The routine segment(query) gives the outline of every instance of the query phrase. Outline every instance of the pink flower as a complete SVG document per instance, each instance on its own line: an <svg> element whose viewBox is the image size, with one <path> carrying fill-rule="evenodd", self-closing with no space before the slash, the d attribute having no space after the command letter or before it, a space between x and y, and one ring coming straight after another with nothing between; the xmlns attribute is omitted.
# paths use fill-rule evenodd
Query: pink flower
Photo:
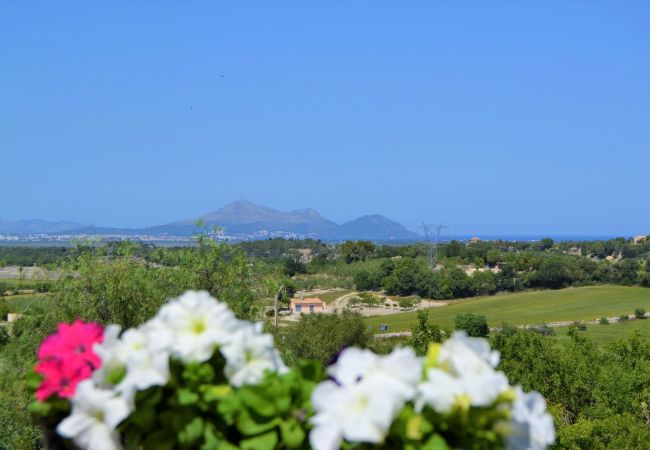
<svg viewBox="0 0 650 450"><path fill-rule="evenodd" d="M45 376L36 393L38 399L42 401L55 393L64 398L69 398L73 396L79 382L90 377L93 371L101 366L101 359L93 350L94 344L103 342L103 330L100 325L93 323L87 323L77 320L72 324L59 324L57 333L48 336L41 345L38 351L39 363L35 370Z"/></svg>
<svg viewBox="0 0 650 450"><path fill-rule="evenodd" d="M101 343L103 339L103 329L100 325L93 323L87 323L77 320L71 325L63 323L59 324L57 333L49 336L42 343L38 351L38 356L39 360L60 359L66 361L79 358L88 363L94 368L100 367L101 359L93 352L93 347L95 343Z"/></svg>
<svg viewBox="0 0 650 450"><path fill-rule="evenodd" d="M92 370L90 366L79 359L75 361L67 362L60 360L50 360L38 364L35 370L45 376L36 393L38 400L43 401L55 393L60 397L65 398L71 398L75 393L77 384L91 376Z"/></svg>

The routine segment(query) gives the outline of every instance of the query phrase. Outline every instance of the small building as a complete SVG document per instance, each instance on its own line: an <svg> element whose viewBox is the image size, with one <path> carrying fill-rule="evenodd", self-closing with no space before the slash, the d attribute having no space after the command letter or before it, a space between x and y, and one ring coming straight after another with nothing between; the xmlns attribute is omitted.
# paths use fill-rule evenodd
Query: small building
<svg viewBox="0 0 650 450"><path fill-rule="evenodd" d="M291 314L299 314L307 312L324 312L326 308L326 304L318 298L309 298L299 299L295 298L291 300L290 304Z"/></svg>
<svg viewBox="0 0 650 450"><path fill-rule="evenodd" d="M469 239L469 243L477 243L481 241L481 239L480 238L475 236L476 237L473 237Z"/></svg>
<svg viewBox="0 0 650 450"><path fill-rule="evenodd" d="M636 235L638 236L633 236L633 243L639 245L645 243L646 239L646 236L644 235Z"/></svg>

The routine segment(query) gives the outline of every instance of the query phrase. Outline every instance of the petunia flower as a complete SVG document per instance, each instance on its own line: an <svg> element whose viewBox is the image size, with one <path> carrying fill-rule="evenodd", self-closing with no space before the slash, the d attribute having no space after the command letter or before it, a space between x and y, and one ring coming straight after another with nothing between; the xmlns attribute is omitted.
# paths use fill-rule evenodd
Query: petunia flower
<svg viewBox="0 0 650 450"><path fill-rule="evenodd" d="M342 439L352 442L381 443L390 427L395 416L403 406L403 402L397 397L386 395L385 389L379 379L369 378L363 381L346 386L341 386L332 381L326 381L318 385L312 395L312 403L316 413L311 422L314 426L309 436L311 446L316 450L334 450L340 448Z"/></svg>
<svg viewBox="0 0 650 450"><path fill-rule="evenodd" d="M492 405L502 393L509 389L509 383L504 374L495 370L499 360L499 352L491 351L489 344L485 339L468 337L463 331L456 333L449 339L442 344L432 344L431 349L436 350L427 356L425 379L418 387L415 405L417 411L421 411L426 405L430 405L435 410L441 413L448 413L455 405L467 407L471 406L482 407Z"/></svg>
<svg viewBox="0 0 650 450"><path fill-rule="evenodd" d="M414 394L422 372L422 359L418 358L412 348L396 348L389 355L380 356L367 349L347 348L341 354L336 363L328 368L328 374L334 378L338 383L345 386L350 385L371 377L380 379L386 390L390 390L396 395L400 396L404 402L410 400Z"/></svg>
<svg viewBox="0 0 650 450"><path fill-rule="evenodd" d="M85 380L77 385L77 391L72 400L72 413L57 426L57 431L61 436L73 440L78 447L87 450L118 450L122 448L119 435L116 428L129 414L129 408L125 400L116 396L110 391L96 388L91 380Z"/></svg>
<svg viewBox="0 0 650 450"><path fill-rule="evenodd" d="M226 365L224 371L230 382L234 386L259 383L266 371L278 372L282 373L288 370L282 361L278 351L273 344L273 337L268 334L262 333L262 323L247 324L235 333L229 343L220 348L220 351L226 359Z"/></svg>
<svg viewBox="0 0 650 450"><path fill-rule="evenodd" d="M343 351L336 363L327 370L333 380L323 382L317 386L312 395L312 401L316 414L311 420L314 427L310 434L310 444L317 450L338 449L342 439L352 442L378 443L382 442L395 416L413 396L422 372L422 361L417 357L412 349L398 348L386 356L379 356L368 350L350 348Z"/></svg>
<svg viewBox="0 0 650 450"><path fill-rule="evenodd" d="M176 300L166 304L162 307L154 320L171 334L170 345L170 353L185 362L203 362L210 358L218 346L223 345L231 341L233 334L243 325L225 305L217 301L206 292L188 291Z"/></svg>
<svg viewBox="0 0 650 450"><path fill-rule="evenodd" d="M507 436L506 441L506 450L543 450L554 443L555 439L555 431L551 415L547 413L545 400L539 393L535 392L526 393L522 391L521 387L517 386L515 389L516 396L512 408L512 417L510 423L510 432Z"/></svg>
<svg viewBox="0 0 650 450"><path fill-rule="evenodd" d="M94 353L93 348L94 344L103 341L103 329L100 325L93 323L87 323L77 320L71 324L62 323L58 325L57 333L49 336L45 339L39 348L38 353L39 360L60 359L65 361L79 359L86 362L93 368L98 367L101 362L98 356Z"/></svg>
<svg viewBox="0 0 650 450"><path fill-rule="evenodd" d="M44 378L41 384L36 391L36 396L39 401L44 401L51 396L55 394L63 398L71 398L75 393L78 384L91 376L92 370L89 365L77 360L65 362L59 359L51 359L38 364L35 369L38 373L42 374Z"/></svg>

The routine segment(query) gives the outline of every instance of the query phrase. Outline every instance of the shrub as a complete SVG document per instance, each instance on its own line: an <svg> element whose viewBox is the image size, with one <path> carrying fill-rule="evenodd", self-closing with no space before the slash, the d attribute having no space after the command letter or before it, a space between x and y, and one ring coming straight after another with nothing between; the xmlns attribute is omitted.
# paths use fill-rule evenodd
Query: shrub
<svg viewBox="0 0 650 450"><path fill-rule="evenodd" d="M446 333L436 324L430 324L429 319L428 312L422 310L417 312L418 325L412 328L412 335L409 344L413 347L417 354L421 356L425 355L429 344L433 342L441 342Z"/></svg>
<svg viewBox="0 0 650 450"><path fill-rule="evenodd" d="M644 308L636 308L635 311L635 317L638 319L645 319L646 315L645 317L646 312Z"/></svg>
<svg viewBox="0 0 650 450"><path fill-rule="evenodd" d="M412 298L402 298L399 300L399 304L400 308L409 309L414 307L417 303L416 299Z"/></svg>
<svg viewBox="0 0 650 450"><path fill-rule="evenodd" d="M529 328L529 330L535 333L539 334L543 336L554 336L555 334L555 330L551 327L544 323L539 325Z"/></svg>
<svg viewBox="0 0 650 450"><path fill-rule="evenodd" d="M573 325L579 330L581 331L585 331L587 329L586 324L582 323L584 322L575 321Z"/></svg>
<svg viewBox="0 0 650 450"><path fill-rule="evenodd" d="M486 316L469 313L456 315L455 322L456 329L466 331L469 336L476 337L486 337L489 333L489 329Z"/></svg>
<svg viewBox="0 0 650 450"><path fill-rule="evenodd" d="M372 335L360 314L349 310L345 310L340 314L303 314L296 326L289 331L284 338L279 340L278 344L284 351L286 360L292 362L301 359L308 359L317 360L324 364L333 361L340 351L349 346L367 347L372 339Z"/></svg>
<svg viewBox="0 0 650 450"><path fill-rule="evenodd" d="M623 314L619 317L619 321L628 321L629 319L628 315L627 314Z"/></svg>
<svg viewBox="0 0 650 450"><path fill-rule="evenodd" d="M2 300L0 300L0 321L3 321L7 320L7 315L10 311L9 306L8 306L6 301Z"/></svg>
<svg viewBox="0 0 650 450"><path fill-rule="evenodd" d="M599 322L601 325L605 325L609 324L609 320L605 317L601 317Z"/></svg>

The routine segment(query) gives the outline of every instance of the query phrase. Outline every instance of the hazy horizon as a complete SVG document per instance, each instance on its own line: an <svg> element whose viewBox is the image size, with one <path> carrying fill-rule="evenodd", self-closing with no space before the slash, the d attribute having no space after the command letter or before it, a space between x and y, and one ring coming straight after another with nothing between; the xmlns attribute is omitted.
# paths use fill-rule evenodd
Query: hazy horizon
<svg viewBox="0 0 650 450"><path fill-rule="evenodd" d="M64 3L40 2L0 4L0 51L6 58L0 77L0 156L3 186L0 220L66 220L103 226L140 228L196 217L241 198L282 211L312 208L338 224L366 214L381 214L417 232L422 222L449 225L451 234L625 236L650 233L650 211L644 202L649 165L650 89L650 4L646 2L478 2L230 3Z"/></svg>

